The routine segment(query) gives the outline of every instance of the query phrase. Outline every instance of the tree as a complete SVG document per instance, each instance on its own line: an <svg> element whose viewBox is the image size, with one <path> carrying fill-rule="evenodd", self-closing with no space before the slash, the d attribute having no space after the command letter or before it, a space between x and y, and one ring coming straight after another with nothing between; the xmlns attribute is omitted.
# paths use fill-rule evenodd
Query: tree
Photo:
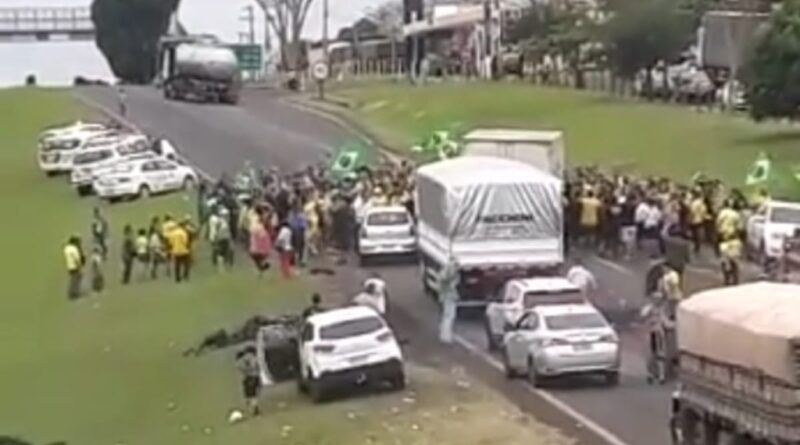
<svg viewBox="0 0 800 445"><path fill-rule="evenodd" d="M747 96L752 117L757 120L769 118L797 118L800 104L800 0L788 0L783 3L782 8L775 12L769 20L767 29L757 38L755 46L745 66L744 79L747 86Z"/></svg>
<svg viewBox="0 0 800 445"><path fill-rule="evenodd" d="M264 12L266 20L276 35L280 46L281 62L282 68L286 70L299 70L302 58L302 33L309 10L314 0L255 0Z"/></svg>
<svg viewBox="0 0 800 445"><path fill-rule="evenodd" d="M610 19L598 28L604 46L608 63L616 75L628 80L632 79L640 70L652 68L660 61L667 63L679 56L681 52L687 48L693 38L694 20L691 13L680 9L678 4L672 0L623 0L610 4Z"/></svg>
<svg viewBox="0 0 800 445"><path fill-rule="evenodd" d="M398 0L389 0L371 11L367 11L367 17L376 24L381 34L390 39L392 68L394 69L397 58L397 51L396 44L403 36L404 7L402 2Z"/></svg>
<svg viewBox="0 0 800 445"><path fill-rule="evenodd" d="M159 40L168 28L171 16L177 8L180 0L93 0L91 14L96 32L96 44L107 60L116 77L127 82L136 83L150 83L155 76Z"/></svg>
<svg viewBox="0 0 800 445"><path fill-rule="evenodd" d="M574 83L577 88L584 88L583 68L588 54L585 47L590 40L593 21L589 14L589 9L585 4L568 0L556 0L545 2L538 0L531 0L530 6L509 31L509 40L521 42L526 58L540 62L544 56L560 56L574 76Z"/></svg>

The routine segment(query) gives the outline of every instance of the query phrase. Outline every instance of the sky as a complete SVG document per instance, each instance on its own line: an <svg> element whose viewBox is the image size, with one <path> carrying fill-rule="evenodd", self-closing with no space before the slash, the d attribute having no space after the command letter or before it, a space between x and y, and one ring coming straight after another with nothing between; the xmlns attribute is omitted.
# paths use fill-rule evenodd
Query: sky
<svg viewBox="0 0 800 445"><path fill-rule="evenodd" d="M251 0L182 0L178 17L191 33L210 33L218 35L223 41L236 42L240 41L239 34L247 29L246 22L239 19L244 13L243 8L251 4L256 4ZM362 17L365 11L381 4L384 0L329 0L330 20L330 35L334 36L340 27L347 26ZM2 7L24 6L89 6L92 0L0 0ZM314 0L303 34L310 38L319 38L322 34L322 0ZM263 40L264 20L260 10L256 7L256 28L259 41Z"/></svg>

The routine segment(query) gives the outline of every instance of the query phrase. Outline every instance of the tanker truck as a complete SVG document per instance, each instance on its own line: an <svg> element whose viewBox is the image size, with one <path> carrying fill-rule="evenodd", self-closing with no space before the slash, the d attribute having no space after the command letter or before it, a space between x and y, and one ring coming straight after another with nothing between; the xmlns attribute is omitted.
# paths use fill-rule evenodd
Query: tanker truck
<svg viewBox="0 0 800 445"><path fill-rule="evenodd" d="M207 102L216 102L234 104L238 102L242 83L236 56L232 49L217 44L188 42L178 44L169 53L163 83L163 95L169 99L182 100L190 98Z"/></svg>
<svg viewBox="0 0 800 445"><path fill-rule="evenodd" d="M688 445L746 444L759 445L787 445L800 443L800 285L774 282L760 282L703 291L680 303L677 311L678 385L672 400L672 443Z"/></svg>

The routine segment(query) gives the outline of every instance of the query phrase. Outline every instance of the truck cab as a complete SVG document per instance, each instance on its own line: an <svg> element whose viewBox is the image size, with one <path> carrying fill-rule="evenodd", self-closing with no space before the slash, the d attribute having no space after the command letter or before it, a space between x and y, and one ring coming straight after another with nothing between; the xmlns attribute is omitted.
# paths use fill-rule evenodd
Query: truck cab
<svg viewBox="0 0 800 445"><path fill-rule="evenodd" d="M752 216L747 222L747 238L748 250L761 260L773 260L781 258L784 253L784 243L786 239L792 237L800 228L800 203L796 202L776 201L771 201L758 213Z"/></svg>
<svg viewBox="0 0 800 445"><path fill-rule="evenodd" d="M493 350L499 349L504 335L508 327L515 325L525 312L538 305L569 304L586 304L587 300L580 288L563 277L538 277L536 278L514 279L507 282L498 296L487 305L485 316L485 325L488 349Z"/></svg>

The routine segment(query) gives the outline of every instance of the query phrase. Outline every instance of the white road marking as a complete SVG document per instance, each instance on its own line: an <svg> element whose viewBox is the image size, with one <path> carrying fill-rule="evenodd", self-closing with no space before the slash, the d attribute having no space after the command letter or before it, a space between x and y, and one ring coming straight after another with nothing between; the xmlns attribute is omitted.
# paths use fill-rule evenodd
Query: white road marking
<svg viewBox="0 0 800 445"><path fill-rule="evenodd" d="M549 392L535 388L529 385L523 385L528 391L541 398L552 406L575 420L601 438L609 445L629 445L610 431L576 410ZM489 354L480 347L475 345L463 337L457 334L453 337L457 344L483 360L489 365L501 372L504 372L503 364L497 359Z"/></svg>

